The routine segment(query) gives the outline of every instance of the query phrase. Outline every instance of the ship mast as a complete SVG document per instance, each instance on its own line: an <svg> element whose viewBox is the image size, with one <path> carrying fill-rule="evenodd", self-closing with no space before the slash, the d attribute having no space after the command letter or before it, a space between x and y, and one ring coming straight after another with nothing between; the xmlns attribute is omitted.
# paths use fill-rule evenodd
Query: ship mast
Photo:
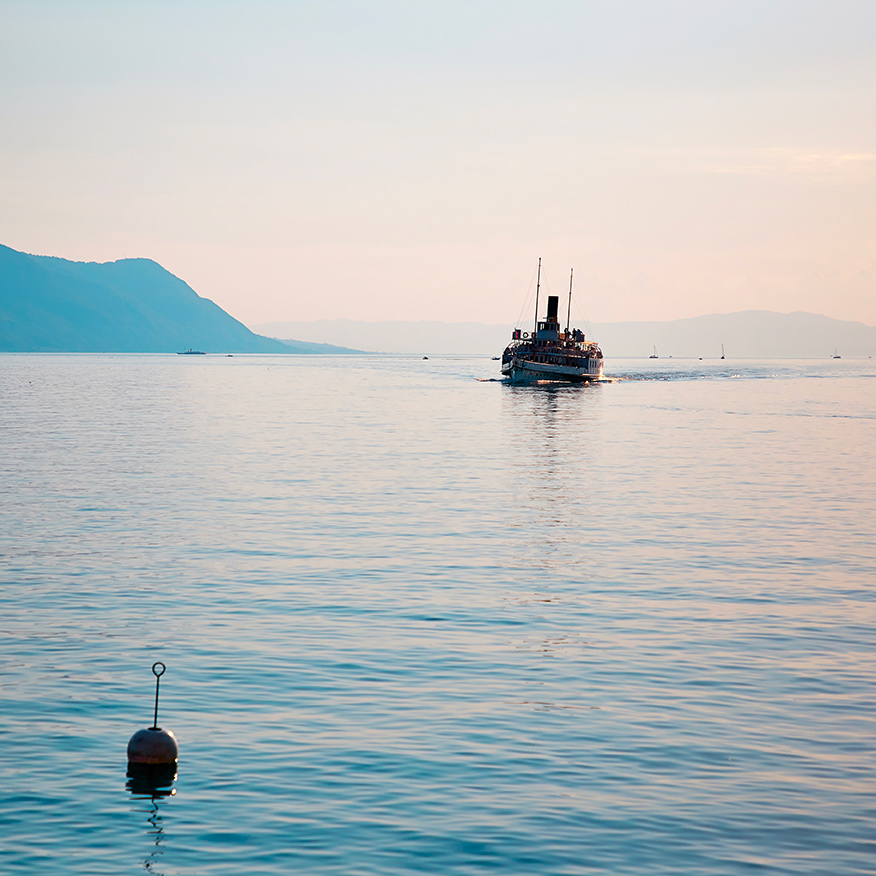
<svg viewBox="0 0 876 876"><path fill-rule="evenodd" d="M538 311L540 280L541 258L539 258L538 265L537 282L537 286L535 304L535 329L533 333L533 338L535 338L537 334Z"/></svg>
<svg viewBox="0 0 876 876"><path fill-rule="evenodd" d="M565 331L568 336L570 324L570 315L572 295L572 289L573 269L570 269L570 278L569 295L567 317L567 322Z"/></svg>

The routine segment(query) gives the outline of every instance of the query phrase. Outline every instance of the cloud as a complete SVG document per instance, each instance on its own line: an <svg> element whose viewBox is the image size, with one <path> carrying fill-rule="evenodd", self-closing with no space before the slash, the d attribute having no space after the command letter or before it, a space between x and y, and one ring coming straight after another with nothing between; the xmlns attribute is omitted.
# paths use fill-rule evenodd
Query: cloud
<svg viewBox="0 0 876 876"><path fill-rule="evenodd" d="M876 169L876 152L830 151L816 151L785 148L767 148L747 150L713 160L705 159L697 169L699 173L750 175L795 175L819 179L847 177L856 179L873 176Z"/></svg>

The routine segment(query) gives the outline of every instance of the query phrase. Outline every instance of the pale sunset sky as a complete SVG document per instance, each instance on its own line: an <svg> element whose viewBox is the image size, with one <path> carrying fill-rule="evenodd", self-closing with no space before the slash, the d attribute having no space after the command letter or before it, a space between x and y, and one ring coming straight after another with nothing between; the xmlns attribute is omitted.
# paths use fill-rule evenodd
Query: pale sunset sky
<svg viewBox="0 0 876 876"><path fill-rule="evenodd" d="M550 290L562 294L573 266L580 309L593 322L667 319L749 309L804 310L876 325L876 8L875 0L500 0L266 2L4 0L0 7L0 242L26 252L90 261L151 257L247 324L325 318L514 322L541 255Z"/></svg>

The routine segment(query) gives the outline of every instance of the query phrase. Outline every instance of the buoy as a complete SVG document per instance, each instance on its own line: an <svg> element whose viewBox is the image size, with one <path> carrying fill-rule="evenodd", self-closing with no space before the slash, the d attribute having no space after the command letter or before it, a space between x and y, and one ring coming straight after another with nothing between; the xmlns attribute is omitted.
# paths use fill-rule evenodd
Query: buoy
<svg viewBox="0 0 876 876"><path fill-rule="evenodd" d="M127 748L127 754L129 766L133 764L155 765L168 764L176 764L178 759L178 746L176 738L172 731L159 727L157 723L158 712L159 682L166 669L165 665L159 661L152 665L152 671L156 677L155 708L153 726L139 730L129 740Z"/></svg>

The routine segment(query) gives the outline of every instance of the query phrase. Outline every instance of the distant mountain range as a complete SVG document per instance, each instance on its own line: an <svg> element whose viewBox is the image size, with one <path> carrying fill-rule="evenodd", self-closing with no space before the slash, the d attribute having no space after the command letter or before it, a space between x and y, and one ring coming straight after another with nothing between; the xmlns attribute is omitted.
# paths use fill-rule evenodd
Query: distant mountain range
<svg viewBox="0 0 876 876"><path fill-rule="evenodd" d="M125 259L109 263L75 262L53 257L29 255L0 245L0 352L181 352L191 348L207 352L294 353L339 353L355 351L320 343L281 341L256 334L211 301L200 297L184 282L150 259Z"/></svg>
<svg viewBox="0 0 876 876"><path fill-rule="evenodd" d="M583 325L588 337L598 340L608 358L649 357L656 346L658 357L698 358L719 358L723 345L727 358L826 358L836 353L847 358L876 356L876 328L857 322L836 320L825 316L801 312L784 314L767 311L746 311L735 313L710 315L664 322L630 322ZM513 326L475 323L413 322L360 322L348 320L320 320L313 322L283 322L253 326L256 331L277 338L294 338L338 344L352 344L370 351L403 354L499 355L510 339Z"/></svg>
<svg viewBox="0 0 876 876"><path fill-rule="evenodd" d="M0 244L0 352L181 352L191 348L210 352L293 353L355 353L363 350L400 354L500 355L510 337L512 325L429 322L362 322L343 320L273 323L256 326L251 330L151 259L125 259L109 263L75 262L48 256L27 255ZM607 358L648 357L656 346L659 357L719 357L723 345L728 358L827 358L836 352L845 358L876 356L876 327L802 312L783 314L766 311L748 311L661 322L625 322L580 327L601 343Z"/></svg>

